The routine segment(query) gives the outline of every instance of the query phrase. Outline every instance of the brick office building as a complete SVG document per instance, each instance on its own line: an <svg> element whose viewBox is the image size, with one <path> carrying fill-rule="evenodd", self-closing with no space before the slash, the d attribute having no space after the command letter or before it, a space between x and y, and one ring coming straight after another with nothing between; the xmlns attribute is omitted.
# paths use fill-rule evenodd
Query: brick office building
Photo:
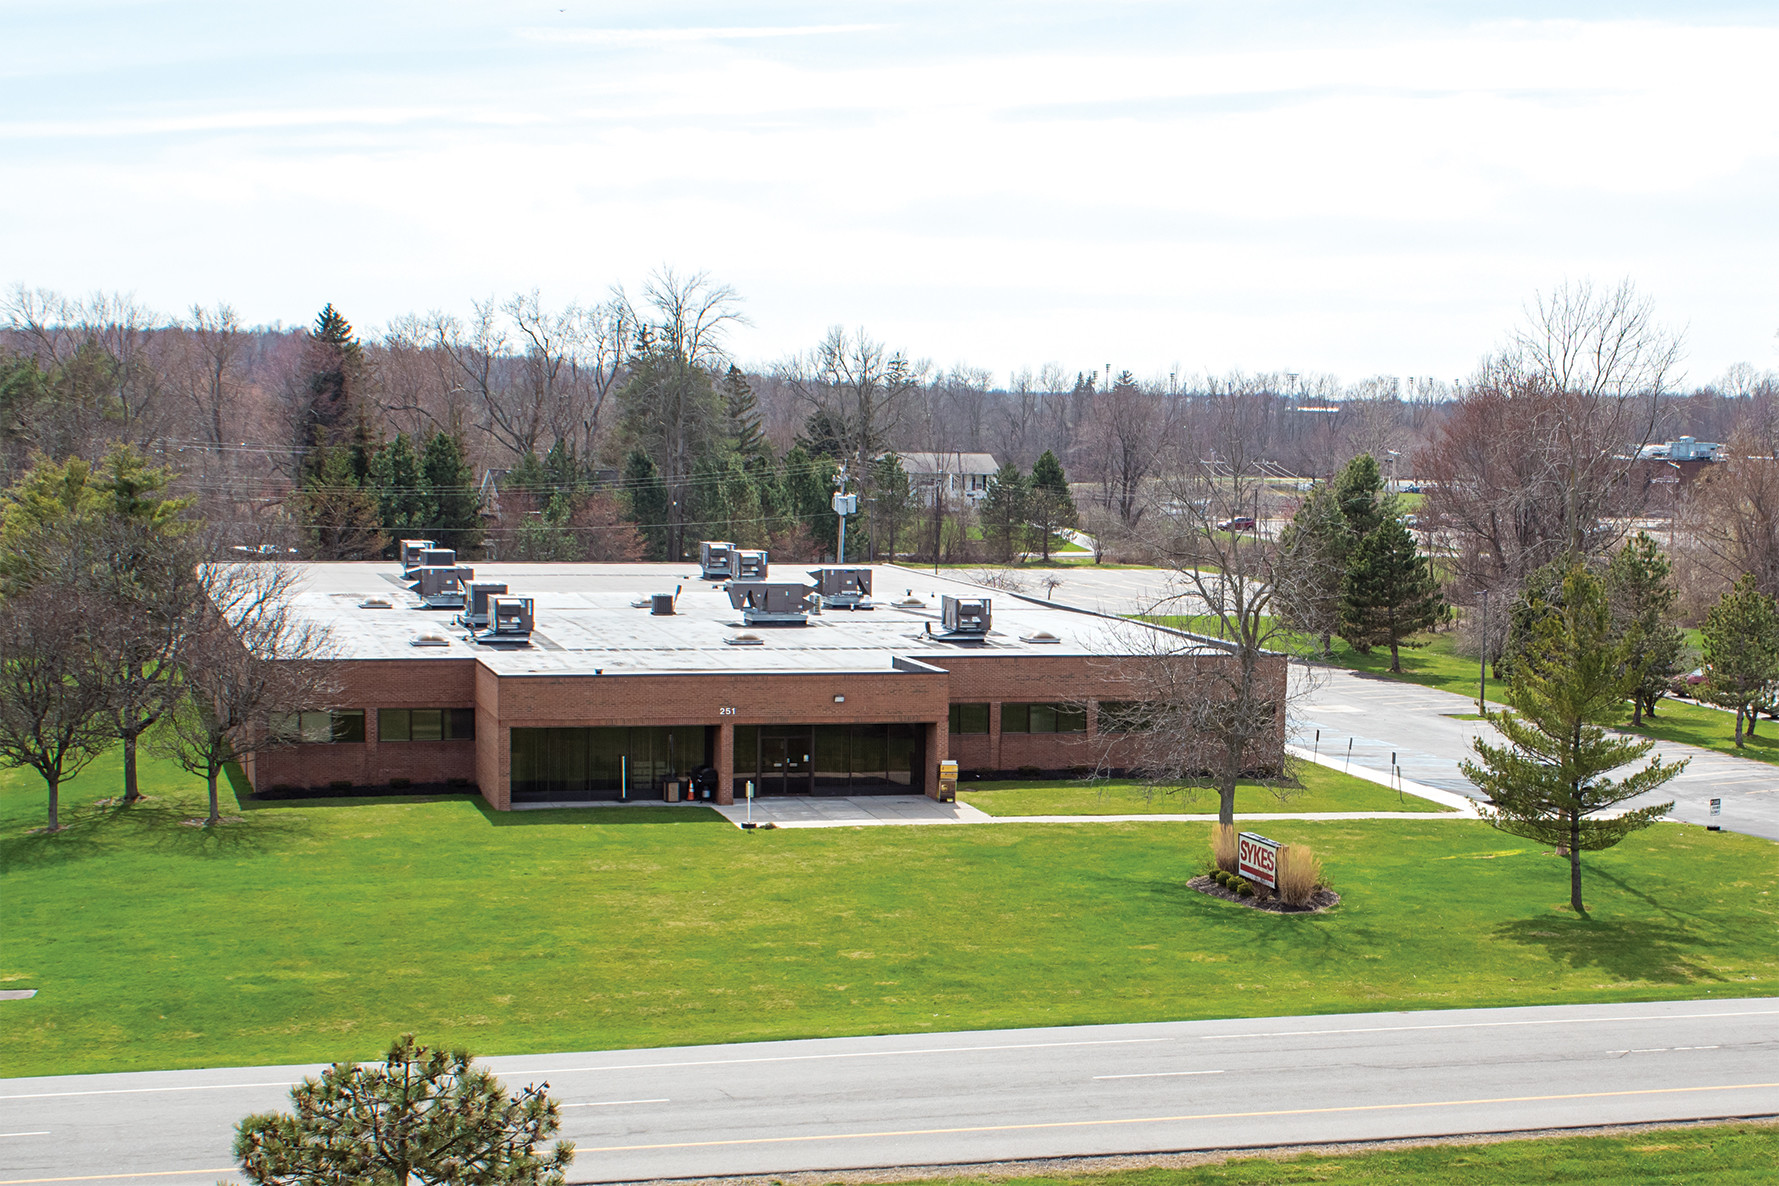
<svg viewBox="0 0 1779 1186"><path fill-rule="evenodd" d="M700 580L697 565L477 564L475 581L504 583L513 595L532 598L535 622L527 645L478 644L449 610L421 608L393 562L307 565L297 608L332 631L335 675L331 708L291 713L303 741L250 758L247 773L254 788L474 786L496 810L524 802L659 798L698 771L718 802L728 802L751 780L757 794L935 793L938 762L950 758L968 772L1067 771L1098 760L1103 725L1117 727L1100 706L1130 697L1129 674L1163 633L1203 663L1231 662L1218 643L892 566L874 568L875 608L813 613L804 625L747 625L719 583ZM990 628L981 636L946 635L940 615L944 596L992 599ZM805 572L776 565L769 580L800 581ZM1273 656L1266 673L1283 689L1284 658ZM670 614L658 613L652 595L677 593Z"/></svg>

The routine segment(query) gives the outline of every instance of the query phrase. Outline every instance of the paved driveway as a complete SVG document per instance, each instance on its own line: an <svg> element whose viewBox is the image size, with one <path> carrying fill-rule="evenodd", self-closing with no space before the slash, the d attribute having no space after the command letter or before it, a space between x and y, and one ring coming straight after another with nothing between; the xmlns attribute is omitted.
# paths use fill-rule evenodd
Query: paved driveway
<svg viewBox="0 0 1779 1186"><path fill-rule="evenodd" d="M1454 719L1454 714L1475 713L1473 699L1378 676L1337 669L1294 667L1293 676L1307 691L1292 720L1293 741L1326 757L1342 760L1351 746L1353 765L1388 771L1393 752L1407 779L1474 797L1477 790L1460 772L1458 762L1473 755L1470 739L1491 728L1485 723ZM1653 751L1669 758L1690 758L1688 769L1646 802L1675 801L1673 817L1692 824L1718 823L1728 830L1779 840L1779 766L1663 741ZM1711 798L1722 799L1722 815L1712 818L1708 810Z"/></svg>

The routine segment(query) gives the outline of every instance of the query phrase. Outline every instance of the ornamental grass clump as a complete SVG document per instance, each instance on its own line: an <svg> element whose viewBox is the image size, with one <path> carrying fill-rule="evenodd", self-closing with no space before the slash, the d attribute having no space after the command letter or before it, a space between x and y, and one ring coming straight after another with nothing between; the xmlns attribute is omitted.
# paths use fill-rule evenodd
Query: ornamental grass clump
<svg viewBox="0 0 1779 1186"><path fill-rule="evenodd" d="M1302 845L1288 845L1279 852L1276 875L1278 896L1289 905L1303 906L1308 904L1322 882L1322 869L1319 860L1310 848Z"/></svg>
<svg viewBox="0 0 1779 1186"><path fill-rule="evenodd" d="M1238 833L1233 825L1215 824L1212 830L1212 849L1213 861L1218 868L1230 873L1238 872Z"/></svg>

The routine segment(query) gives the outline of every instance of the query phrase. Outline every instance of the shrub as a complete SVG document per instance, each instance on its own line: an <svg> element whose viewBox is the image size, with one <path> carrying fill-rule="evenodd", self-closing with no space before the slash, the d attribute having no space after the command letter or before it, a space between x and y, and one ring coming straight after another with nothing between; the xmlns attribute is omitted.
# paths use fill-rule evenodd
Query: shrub
<svg viewBox="0 0 1779 1186"><path fill-rule="evenodd" d="M1232 873L1236 871L1238 862L1238 832L1232 825L1215 824L1212 829L1212 846L1213 860L1218 867Z"/></svg>
<svg viewBox="0 0 1779 1186"><path fill-rule="evenodd" d="M1017 773L1024 778L1035 778L1039 777L1041 773L1041 769L1034 765L1022 765L1017 768Z"/></svg>
<svg viewBox="0 0 1779 1186"><path fill-rule="evenodd" d="M1277 877L1279 895L1285 902L1299 906L1307 904L1321 883L1322 871L1319 860L1310 848L1302 845L1288 845L1279 854Z"/></svg>
<svg viewBox="0 0 1779 1186"><path fill-rule="evenodd" d="M1238 895L1245 898L1254 896L1255 891L1255 887L1250 883L1244 880L1239 881L1237 891Z"/></svg>
<svg viewBox="0 0 1779 1186"><path fill-rule="evenodd" d="M1230 879L1230 875L1227 871L1220 869L1216 869L1211 875L1216 882L1220 885L1227 885Z"/></svg>

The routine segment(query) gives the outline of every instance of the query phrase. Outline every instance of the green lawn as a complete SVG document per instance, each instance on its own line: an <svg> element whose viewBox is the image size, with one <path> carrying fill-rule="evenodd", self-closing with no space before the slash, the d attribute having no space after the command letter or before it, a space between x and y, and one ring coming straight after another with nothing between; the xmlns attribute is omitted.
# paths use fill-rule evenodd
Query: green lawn
<svg viewBox="0 0 1779 1186"><path fill-rule="evenodd" d="M1160 822L740 831L700 806L491 813L469 799L308 801L251 805L214 832L181 822L200 808L197 788L150 763L143 782L156 799L128 810L91 805L116 789L114 762L69 787L64 833L42 836L42 788L16 771L0 778L0 985L40 990L33 1000L1 1002L0 1075L17 1075L371 1058L400 1031L490 1054L854 1034L1328 1012L1779 994L1779 845L1668 823L1587 860L1588 919L1568 912L1565 863L1538 846L1463 820L1269 822L1272 838L1314 846L1345 901L1329 914L1293 917L1249 911L1184 888L1203 863L1210 825Z"/></svg>
<svg viewBox="0 0 1779 1186"><path fill-rule="evenodd" d="M1567 1183L1606 1186L1659 1182L1668 1186L1762 1186L1773 1181L1779 1160L1779 1129L1770 1124L1737 1124L1647 1130L1612 1136L1563 1137L1430 1146L1344 1153L1238 1157L1192 1168L1147 1169L1098 1174L995 1177L996 1186L1290 1186L1304 1182L1337 1186L1502 1186ZM978 1178L926 1179L927 1186L982 1181Z"/></svg>
<svg viewBox="0 0 1779 1186"><path fill-rule="evenodd" d="M1134 782L1101 780L1092 783L1074 782L1029 783L989 781L963 784L959 792L960 799L993 816L1064 815L1197 814L1217 811L1216 791L1200 788L1165 790ZM1333 812L1356 811L1440 813L1451 809L1413 795L1403 795L1378 784L1304 761L1298 764L1298 786L1277 788L1245 780L1237 785L1237 812Z"/></svg>

